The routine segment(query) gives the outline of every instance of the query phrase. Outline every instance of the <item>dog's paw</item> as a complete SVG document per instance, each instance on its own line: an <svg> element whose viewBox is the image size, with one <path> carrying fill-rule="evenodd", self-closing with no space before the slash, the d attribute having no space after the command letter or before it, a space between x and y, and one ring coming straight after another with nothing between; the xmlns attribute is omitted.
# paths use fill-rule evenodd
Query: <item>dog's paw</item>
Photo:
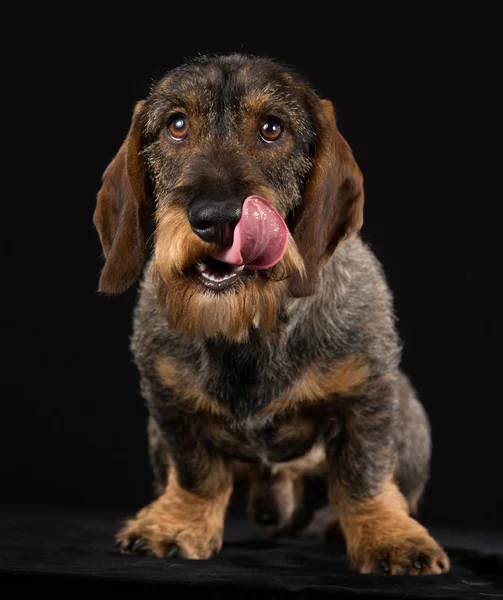
<svg viewBox="0 0 503 600"><path fill-rule="evenodd" d="M350 561L353 568L361 573L370 574L415 575L441 574L448 571L450 567L449 558L441 547L419 523L410 518L410 527L398 527L396 531L387 531L379 528L379 523L372 535L362 537L360 543L349 552Z"/></svg>
<svg viewBox="0 0 503 600"><path fill-rule="evenodd" d="M177 556L189 559L207 559L220 550L222 545L222 533L214 530L210 523L190 521L185 522L170 520L169 515L165 515L154 507L150 509L143 509L136 517L125 522L122 528L116 535L116 546L122 554L150 554L160 558L169 558Z"/></svg>

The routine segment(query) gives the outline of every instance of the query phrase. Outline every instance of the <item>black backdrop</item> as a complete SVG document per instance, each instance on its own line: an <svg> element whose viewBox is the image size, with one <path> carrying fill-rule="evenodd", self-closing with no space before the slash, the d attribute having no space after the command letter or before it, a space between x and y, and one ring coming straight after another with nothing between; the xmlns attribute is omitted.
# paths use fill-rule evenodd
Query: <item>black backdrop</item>
<svg viewBox="0 0 503 600"><path fill-rule="evenodd" d="M404 367L419 391L432 421L434 444L432 476L423 507L426 522L495 528L503 525L500 503L502 402L499 384L499 278L497 206L502 194L493 177L497 170L494 94L499 77L495 15L482 8L467 10L445 1L427 9L420 3L285 3L282 11L273 12L268 2L252 2L235 8L189 3L170 16L151 15L151 8L138 6L129 20L74 13L31 15L29 24L20 16L4 26L8 42L4 54L7 109L2 120L4 165L2 209L2 321L3 346L1 501L7 504L43 504L57 507L138 508L151 498L144 410L128 348L134 290L114 300L95 293L101 263L99 242L91 221L101 174L126 134L133 105L164 72L197 53L242 51L276 57L292 65L335 103L341 131L352 146L366 181L366 219L362 234L383 262L395 296L400 332L404 340Z"/></svg>

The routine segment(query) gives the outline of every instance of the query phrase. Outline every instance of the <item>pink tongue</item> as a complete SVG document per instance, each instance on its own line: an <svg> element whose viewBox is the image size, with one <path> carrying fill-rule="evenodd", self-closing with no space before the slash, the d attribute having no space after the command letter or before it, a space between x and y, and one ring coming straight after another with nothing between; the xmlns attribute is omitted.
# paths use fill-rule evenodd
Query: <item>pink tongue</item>
<svg viewBox="0 0 503 600"><path fill-rule="evenodd" d="M265 200L259 196L248 196L243 203L241 217L235 228L232 246L212 254L213 258L232 265L244 265L248 268L257 270L266 269L273 266L281 259L285 252L288 239L288 230L284 221L277 211Z"/></svg>

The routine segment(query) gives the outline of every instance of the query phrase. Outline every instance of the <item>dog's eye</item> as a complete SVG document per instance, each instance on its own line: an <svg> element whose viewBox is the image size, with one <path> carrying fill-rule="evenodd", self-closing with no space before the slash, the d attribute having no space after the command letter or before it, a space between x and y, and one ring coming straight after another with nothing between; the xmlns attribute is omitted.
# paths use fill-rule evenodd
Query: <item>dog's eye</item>
<svg viewBox="0 0 503 600"><path fill-rule="evenodd" d="M283 129L279 121L273 117L269 117L262 122L260 126L259 134L262 140L268 143L276 141L281 137Z"/></svg>
<svg viewBox="0 0 503 600"><path fill-rule="evenodd" d="M184 139L188 135L189 129L189 125L188 118L182 114L178 114L171 118L168 124L168 131L170 135L174 140L179 141Z"/></svg>

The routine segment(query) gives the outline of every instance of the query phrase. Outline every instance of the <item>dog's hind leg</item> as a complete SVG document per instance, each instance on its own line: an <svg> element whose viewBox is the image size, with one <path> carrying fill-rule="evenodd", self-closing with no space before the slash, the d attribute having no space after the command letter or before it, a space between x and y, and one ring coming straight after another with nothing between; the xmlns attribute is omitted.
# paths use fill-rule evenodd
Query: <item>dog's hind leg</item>
<svg viewBox="0 0 503 600"><path fill-rule="evenodd" d="M263 534L268 537L273 537L281 535L295 535L304 529L310 522L313 517L314 511L320 504L319 500L320 494L326 494L326 466L324 450L319 446L314 446L307 454L291 461L266 465L251 471L248 507L248 512L251 519L260 526Z"/></svg>
<svg viewBox="0 0 503 600"><path fill-rule="evenodd" d="M305 486L304 477L292 474L287 468L273 473L268 469L264 469L261 473L252 475L248 498L248 512L250 519L256 523L261 529L262 533L265 537L276 537L282 535L291 535L305 527L312 517L313 512Z"/></svg>

